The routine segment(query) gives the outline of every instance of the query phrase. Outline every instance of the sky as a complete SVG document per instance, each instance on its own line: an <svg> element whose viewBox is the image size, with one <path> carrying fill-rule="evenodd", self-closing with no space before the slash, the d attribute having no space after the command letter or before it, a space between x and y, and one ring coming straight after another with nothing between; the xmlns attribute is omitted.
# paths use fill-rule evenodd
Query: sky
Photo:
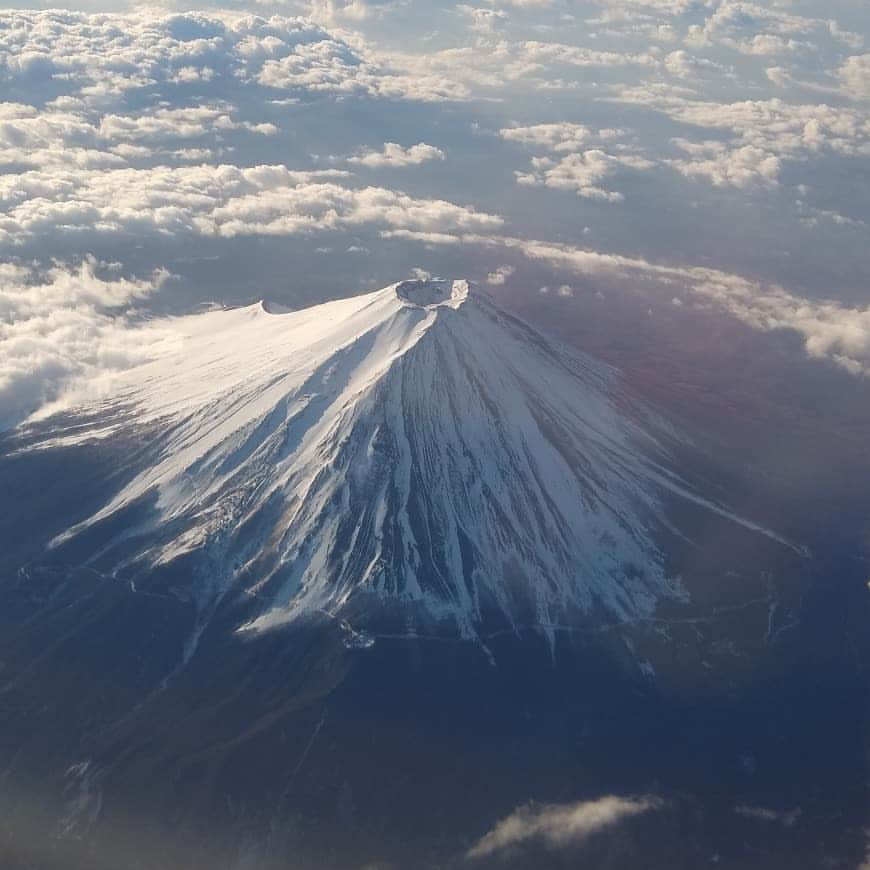
<svg viewBox="0 0 870 870"><path fill-rule="evenodd" d="M653 318L663 313L696 332L725 317L774 340L789 333L805 357L855 380L870 374L870 8L866 0L484 0L478 3L389 0L128 4L75 3L64 9L15 8L0 0L0 429L70 404L110 394L113 375L161 354L176 338L171 319L213 305L238 305L264 298L293 307L374 289L411 275L467 276L491 291L579 318L579 302L634 297Z"/></svg>

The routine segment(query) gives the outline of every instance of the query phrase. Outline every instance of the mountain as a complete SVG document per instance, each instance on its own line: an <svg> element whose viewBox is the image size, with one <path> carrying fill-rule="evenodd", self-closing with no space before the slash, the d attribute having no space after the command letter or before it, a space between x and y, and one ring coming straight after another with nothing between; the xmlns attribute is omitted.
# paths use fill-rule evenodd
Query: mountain
<svg viewBox="0 0 870 870"><path fill-rule="evenodd" d="M185 318L177 332L177 348L119 382L114 404L133 412L138 427L152 428L147 449L129 465L135 474L104 506L53 540L56 549L113 521L137 504L148 510L87 556L87 564L124 574L131 581L198 551L208 573L196 593L203 621L225 595L247 595L257 611L238 631L264 632L311 611L381 623L392 614L399 625L476 637L482 629L536 625L551 636L559 625L595 611L604 619L625 621L650 615L660 600L686 594L668 573L657 536L668 530L664 500L683 498L703 511L728 512L690 487L675 471L668 451L680 435L621 387L616 371L556 345L505 312L467 280L411 280L365 295L294 312L278 311L265 304ZM98 437L114 431L110 411L100 417ZM75 441L93 433L76 427Z"/></svg>
<svg viewBox="0 0 870 870"><path fill-rule="evenodd" d="M863 738L848 713L861 686L844 683L842 650L830 640L831 603L820 593L809 548L728 507L747 476L719 462L628 387L618 371L547 338L467 280L405 280L376 292L295 311L265 303L166 320L161 356L118 377L105 397L19 427L0 444L0 485L17 508L0 518L0 864L17 870L318 868L487 866L490 828L528 800L557 804L582 799L637 814L618 849L605 837L562 858L523 850L509 866L698 867L717 856L726 866L763 867L772 847L794 867L815 866L835 834L840 856L858 854L864 839L849 791L860 787ZM803 820L757 832L765 817ZM808 718L804 702L810 679L818 702ZM794 795L770 787L787 781Z"/></svg>

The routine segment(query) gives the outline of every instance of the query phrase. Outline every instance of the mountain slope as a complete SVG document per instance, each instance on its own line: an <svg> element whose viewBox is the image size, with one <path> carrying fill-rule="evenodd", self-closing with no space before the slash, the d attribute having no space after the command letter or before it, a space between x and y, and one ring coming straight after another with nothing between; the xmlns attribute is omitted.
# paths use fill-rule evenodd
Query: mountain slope
<svg viewBox="0 0 870 870"><path fill-rule="evenodd" d="M467 281L404 281L376 292L295 312L275 313L265 304L183 318L177 322L178 346L162 359L134 370L119 383L113 407L131 410L139 426L152 427L153 442L126 485L91 517L54 540L60 549L135 505L148 504L148 513L90 555L90 563L131 578L195 552L204 556L196 595L202 624L227 592L249 596L256 612L238 630L261 632L312 610L372 621L393 617L411 631L427 626L474 637L482 626L536 625L551 634L561 621L597 611L607 619L628 620L650 614L660 598L681 595L678 583L669 578L657 536L667 529L663 499L677 496L724 515L728 512L695 493L666 467L674 432L621 389L617 373L581 355L568 353L509 315ZM99 428L74 432L73 439L112 432L110 409L103 409Z"/></svg>

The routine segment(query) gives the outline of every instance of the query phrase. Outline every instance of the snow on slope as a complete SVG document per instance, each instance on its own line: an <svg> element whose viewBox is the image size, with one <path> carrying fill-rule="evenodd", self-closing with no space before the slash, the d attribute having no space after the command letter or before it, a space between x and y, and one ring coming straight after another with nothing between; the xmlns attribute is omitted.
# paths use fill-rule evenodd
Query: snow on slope
<svg viewBox="0 0 870 870"><path fill-rule="evenodd" d="M666 574L654 537L662 525L662 496L677 493L722 514L722 508L704 503L667 470L652 420L622 392L617 375L604 365L553 346L465 281L405 281L373 293L293 312L272 313L265 304L180 318L175 325L181 337L179 352L135 369L121 380L116 401L134 406L138 422L156 424L158 456L97 513L57 541L57 545L155 491L158 495L154 520L125 532L126 547L147 564L164 564L194 550L208 553L210 579L203 613L229 591L253 596L260 614L241 629L263 631L315 609L337 615L351 608L399 607L411 623L420 614L471 637L489 617L545 627L598 606L611 618L630 619L649 613L661 597L680 593Z"/></svg>

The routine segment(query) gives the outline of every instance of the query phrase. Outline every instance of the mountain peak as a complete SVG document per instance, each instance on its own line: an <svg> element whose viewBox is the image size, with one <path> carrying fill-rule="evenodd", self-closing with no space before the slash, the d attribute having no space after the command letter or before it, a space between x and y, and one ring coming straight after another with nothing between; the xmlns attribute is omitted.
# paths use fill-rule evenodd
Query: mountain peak
<svg viewBox="0 0 870 870"><path fill-rule="evenodd" d="M396 296L407 306L425 308L446 307L457 308L463 304L468 297L472 287L472 283L465 279L427 278L429 279L411 279L402 281L395 285Z"/></svg>

